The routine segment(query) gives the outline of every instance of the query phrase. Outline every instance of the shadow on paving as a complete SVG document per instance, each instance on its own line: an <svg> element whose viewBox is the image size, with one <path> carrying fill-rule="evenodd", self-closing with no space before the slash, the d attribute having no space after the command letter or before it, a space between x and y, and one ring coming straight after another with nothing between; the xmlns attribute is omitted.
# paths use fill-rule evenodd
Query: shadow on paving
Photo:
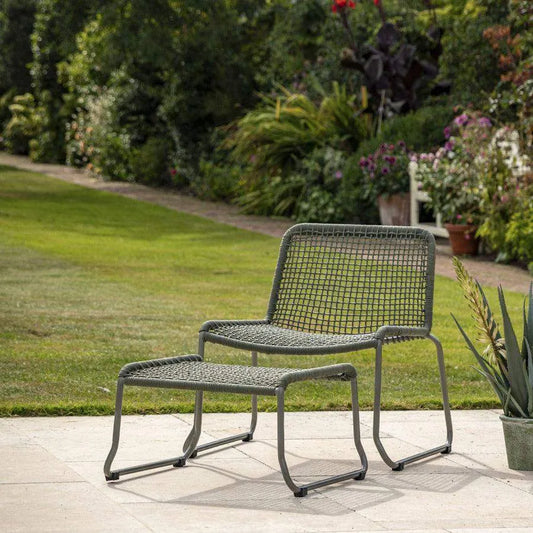
<svg viewBox="0 0 533 533"><path fill-rule="evenodd" d="M346 482L310 492L306 498L288 497L290 493L278 471L258 478L242 475L218 465L206 464L199 465L192 462L187 468L196 468L200 477L209 472L225 477L226 482L223 486L183 496L176 497L169 493L168 497L160 498L155 496L149 485L142 481L165 472L153 472L133 477L108 485L114 490L146 499L152 502L173 505L187 504L191 505L263 511L275 510L281 512L336 516L347 514L400 498L407 492L420 491L431 494L454 493L483 475L477 472L454 466L425 463L404 472L368 475L365 481ZM332 475L353 468L353 463L342 460L308 460L290 469L299 483L308 482L325 475ZM382 463L370 461L368 471L375 472ZM183 492L183 486L176 477L176 492ZM166 473L179 476L180 472L168 468Z"/></svg>

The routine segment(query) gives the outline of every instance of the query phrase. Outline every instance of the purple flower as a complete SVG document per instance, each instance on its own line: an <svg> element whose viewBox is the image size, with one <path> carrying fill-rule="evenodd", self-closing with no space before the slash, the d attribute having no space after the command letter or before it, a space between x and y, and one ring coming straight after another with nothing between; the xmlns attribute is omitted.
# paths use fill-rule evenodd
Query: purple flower
<svg viewBox="0 0 533 533"><path fill-rule="evenodd" d="M444 146L445 150L450 151L452 151L454 146L454 145L453 141L447 141Z"/></svg>
<svg viewBox="0 0 533 533"><path fill-rule="evenodd" d="M374 164L372 163L370 163L368 167L368 170L372 173L374 172L376 168Z"/></svg>
<svg viewBox="0 0 533 533"><path fill-rule="evenodd" d="M363 157L361 157L359 161L359 166L362 168L364 168L368 166L369 164L369 160Z"/></svg>
<svg viewBox="0 0 533 533"><path fill-rule="evenodd" d="M340 179L344 176L343 175L342 171L338 170L335 173L335 178Z"/></svg>
<svg viewBox="0 0 533 533"><path fill-rule="evenodd" d="M403 149L404 148L406 147L406 143L402 140L400 140L399 142L398 140L397 146Z"/></svg>
<svg viewBox="0 0 533 533"><path fill-rule="evenodd" d="M451 128L448 126L444 128L443 132L446 139L449 139L451 135Z"/></svg>
<svg viewBox="0 0 533 533"><path fill-rule="evenodd" d="M381 171L383 175L387 175L390 171L389 167L385 166L384 166Z"/></svg>
<svg viewBox="0 0 533 533"><path fill-rule="evenodd" d="M463 113L454 119L454 123L458 126L462 126L466 125L469 121L469 118L467 114Z"/></svg>
<svg viewBox="0 0 533 533"><path fill-rule="evenodd" d="M477 122L481 126L487 127L491 127L492 125L491 120L486 117L480 117Z"/></svg>
<svg viewBox="0 0 533 533"><path fill-rule="evenodd" d="M396 164L397 160L398 159L394 156L390 156L392 157L389 157L389 162L391 165L392 166Z"/></svg>

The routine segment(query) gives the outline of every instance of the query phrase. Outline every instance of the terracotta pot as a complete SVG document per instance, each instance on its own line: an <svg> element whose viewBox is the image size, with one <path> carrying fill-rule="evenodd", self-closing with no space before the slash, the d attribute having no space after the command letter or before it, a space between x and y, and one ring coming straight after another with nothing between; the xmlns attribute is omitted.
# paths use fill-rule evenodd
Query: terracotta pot
<svg viewBox="0 0 533 533"><path fill-rule="evenodd" d="M382 225L395 226L406 226L410 225L410 193L400 193L392 195L382 195L378 197L378 204L381 223Z"/></svg>
<svg viewBox="0 0 533 533"><path fill-rule="evenodd" d="M456 255L477 255L479 244L479 240L475 235L477 228L471 225L464 225L450 224L446 223L444 226L448 232L453 254Z"/></svg>

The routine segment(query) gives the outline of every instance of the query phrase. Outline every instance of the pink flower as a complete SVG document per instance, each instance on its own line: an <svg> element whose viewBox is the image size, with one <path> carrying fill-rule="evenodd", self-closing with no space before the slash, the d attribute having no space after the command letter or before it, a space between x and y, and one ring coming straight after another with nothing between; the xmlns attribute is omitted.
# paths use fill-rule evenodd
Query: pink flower
<svg viewBox="0 0 533 533"><path fill-rule="evenodd" d="M458 126L462 126L466 125L469 121L469 118L467 114L463 113L454 119L454 123Z"/></svg>
<svg viewBox="0 0 533 533"><path fill-rule="evenodd" d="M451 128L449 127L445 127L443 131L446 139L449 139L451 135Z"/></svg>
<svg viewBox="0 0 533 533"><path fill-rule="evenodd" d="M170 173L173 177L174 176L177 174L177 170L174 168L173 167L170 171Z"/></svg>
<svg viewBox="0 0 533 533"><path fill-rule="evenodd" d="M457 214L456 216L457 220L461 220L462 219L462 215L461 214Z"/></svg>
<svg viewBox="0 0 533 533"><path fill-rule="evenodd" d="M338 170L335 173L335 178L340 179L344 176L343 175L342 171Z"/></svg>

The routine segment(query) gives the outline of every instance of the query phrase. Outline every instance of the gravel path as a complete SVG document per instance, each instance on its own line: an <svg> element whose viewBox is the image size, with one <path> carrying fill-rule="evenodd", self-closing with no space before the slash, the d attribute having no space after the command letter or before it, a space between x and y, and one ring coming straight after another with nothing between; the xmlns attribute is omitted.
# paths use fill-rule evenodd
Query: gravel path
<svg viewBox="0 0 533 533"><path fill-rule="evenodd" d="M153 188L138 184L123 182L109 182L98 179L81 170L62 165L35 163L31 162L28 157L0 153L0 164L42 173L75 184L94 189L106 191L142 201L153 203L171 209L203 217L244 229L261 233L279 238L294 222L287 219L246 215L240 214L237 207L228 204L205 201L170 190ZM468 270L475 275L482 285L496 286L501 284L505 289L518 292L527 293L532 278L527 271L514 266L496 264L483 258L465 258L463 261ZM440 240L437 249L436 273L451 278L455 277L451 260L452 254L446 240Z"/></svg>

